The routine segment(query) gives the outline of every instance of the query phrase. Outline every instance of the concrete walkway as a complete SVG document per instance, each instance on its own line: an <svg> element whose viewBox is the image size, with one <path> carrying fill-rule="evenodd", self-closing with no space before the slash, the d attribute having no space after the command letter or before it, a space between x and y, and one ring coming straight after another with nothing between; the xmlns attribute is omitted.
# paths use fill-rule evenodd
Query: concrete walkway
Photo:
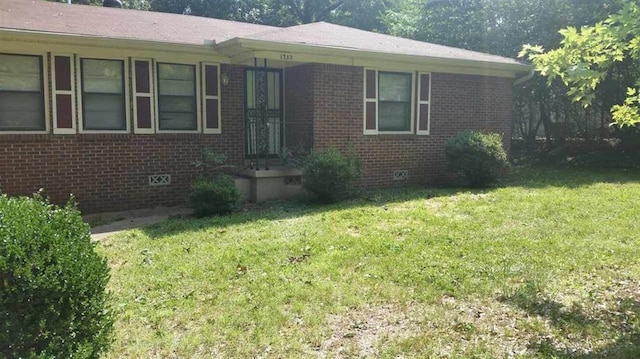
<svg viewBox="0 0 640 359"><path fill-rule="evenodd" d="M91 238L95 241L100 240L125 230L142 227L159 222L173 216L182 216L192 214L192 209L183 207L154 207L156 208L117 212L101 213L84 216L85 221L104 221L109 223L103 225L99 225L91 229Z"/></svg>

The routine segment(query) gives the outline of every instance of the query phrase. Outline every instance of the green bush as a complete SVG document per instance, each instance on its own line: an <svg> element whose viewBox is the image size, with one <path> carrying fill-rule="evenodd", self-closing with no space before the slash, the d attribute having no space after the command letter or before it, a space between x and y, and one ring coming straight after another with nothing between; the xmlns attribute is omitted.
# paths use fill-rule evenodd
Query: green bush
<svg viewBox="0 0 640 359"><path fill-rule="evenodd" d="M460 171L469 185L476 188L485 187L495 182L503 175L504 175L509 167L507 156L502 146L502 140L500 134L485 134L473 131L464 131L447 140L445 147L445 151L449 168L455 171Z"/></svg>
<svg viewBox="0 0 640 359"><path fill-rule="evenodd" d="M319 201L328 203L340 201L349 195L355 181L360 176L360 163L352 156L346 157L333 147L325 150L314 150L305 159L302 167L303 181L304 188L316 196Z"/></svg>
<svg viewBox="0 0 640 359"><path fill-rule="evenodd" d="M194 210L194 216L201 217L215 215L220 215L229 213L236 209L241 199L241 195L232 177L228 175L220 174L210 178L206 177L201 177L192 184L190 198L191 206Z"/></svg>
<svg viewBox="0 0 640 359"><path fill-rule="evenodd" d="M11 198L1 194L0 199L0 357L9 358L71 358L95 358L109 347L112 337L113 317L107 307L107 294L105 289L109 279L109 268L106 261L95 252L95 244L90 241L90 228L84 221L72 201L62 208L50 204L40 196Z"/></svg>

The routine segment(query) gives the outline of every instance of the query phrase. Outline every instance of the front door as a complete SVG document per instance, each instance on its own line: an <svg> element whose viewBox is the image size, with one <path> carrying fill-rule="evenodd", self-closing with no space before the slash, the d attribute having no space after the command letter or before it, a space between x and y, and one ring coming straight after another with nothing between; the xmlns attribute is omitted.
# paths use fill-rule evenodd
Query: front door
<svg viewBox="0 0 640 359"><path fill-rule="evenodd" d="M245 70L245 150L247 158L254 159L276 157L283 148L284 129L282 103L283 101L282 70L276 69L254 69Z"/></svg>

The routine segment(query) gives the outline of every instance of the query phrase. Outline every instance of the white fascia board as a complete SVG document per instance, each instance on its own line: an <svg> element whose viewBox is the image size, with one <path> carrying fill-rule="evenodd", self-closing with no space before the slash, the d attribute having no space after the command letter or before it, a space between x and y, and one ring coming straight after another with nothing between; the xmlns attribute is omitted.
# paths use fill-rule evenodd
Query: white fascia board
<svg viewBox="0 0 640 359"><path fill-rule="evenodd" d="M0 29L0 40L35 42L42 44L46 39L46 44L79 46L97 48L108 48L127 49L141 51L158 51L183 54L187 53L195 55L205 55L213 61L223 63L228 63L229 61L227 57L218 53L211 44L190 44L142 40L93 36L74 34L52 33L35 31L11 29Z"/></svg>
<svg viewBox="0 0 640 359"><path fill-rule="evenodd" d="M518 73L528 73L533 65L522 63L500 63L485 61L452 59L448 58L419 56L415 55L388 53L376 52L354 49L348 49L306 44L300 44L257 40L242 38L235 38L216 45L215 49L228 56L239 52L238 47L249 51L260 52L295 53L312 55L321 62L322 58L318 56L343 58L339 63L350 63L356 67L358 62L363 62L367 60L378 61L391 61L417 64L418 66L433 65L442 65L448 67L473 68L475 69L504 71L514 74L506 77L516 77Z"/></svg>

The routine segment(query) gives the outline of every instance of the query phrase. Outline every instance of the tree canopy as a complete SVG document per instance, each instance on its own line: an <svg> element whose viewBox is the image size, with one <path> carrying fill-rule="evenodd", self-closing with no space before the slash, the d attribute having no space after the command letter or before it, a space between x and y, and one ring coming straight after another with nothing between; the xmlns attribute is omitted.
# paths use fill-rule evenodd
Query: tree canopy
<svg viewBox="0 0 640 359"><path fill-rule="evenodd" d="M389 5L389 0L150 0L150 9L156 11L186 14L278 26L285 26L322 21L329 21L368 30L382 30L380 15Z"/></svg>
<svg viewBox="0 0 640 359"><path fill-rule="evenodd" d="M626 61L638 64L640 60L640 6L634 1L629 1L624 6L622 10L607 17L607 19L594 25L580 28L568 27L560 31L562 38L560 46L547 52L542 46L525 45L520 55L529 59L535 64L536 70L548 78L550 84L558 77L568 88L568 94L574 102L579 102L586 107L590 106L596 97L598 86L602 84L616 65ZM640 124L640 94L637 89L640 85L636 74L635 87L627 88L626 97L622 103L614 105L611 109L612 118L616 124L623 126Z"/></svg>

